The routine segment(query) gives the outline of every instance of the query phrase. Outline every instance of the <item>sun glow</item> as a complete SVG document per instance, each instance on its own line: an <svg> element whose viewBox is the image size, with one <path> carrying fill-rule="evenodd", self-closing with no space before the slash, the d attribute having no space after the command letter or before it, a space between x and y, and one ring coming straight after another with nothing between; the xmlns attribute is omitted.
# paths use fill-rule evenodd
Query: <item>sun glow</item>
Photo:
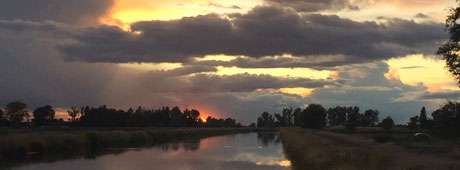
<svg viewBox="0 0 460 170"><path fill-rule="evenodd" d="M103 19L102 20L103 24L117 25L129 30L129 25L135 22L153 20L166 20L181 19L179 18L216 13L221 14L228 13L245 12L257 5L262 4L262 0L241 1L237 0L173 0L163 1L141 0L116 0L115 6L113 8L111 14Z"/></svg>
<svg viewBox="0 0 460 170"><path fill-rule="evenodd" d="M137 70L144 71L153 71L166 70L170 70L182 67L182 64L180 63L129 63L125 64L119 64L120 67L124 68Z"/></svg>
<svg viewBox="0 0 460 170"><path fill-rule="evenodd" d="M397 79L401 80L404 84L415 85L422 83L427 86L429 91L434 92L446 90L459 90L453 77L452 78L447 70L443 61L432 58L425 57L422 55L410 55L405 57L396 59L392 59L387 61L390 67L390 69L386 76L391 79Z"/></svg>

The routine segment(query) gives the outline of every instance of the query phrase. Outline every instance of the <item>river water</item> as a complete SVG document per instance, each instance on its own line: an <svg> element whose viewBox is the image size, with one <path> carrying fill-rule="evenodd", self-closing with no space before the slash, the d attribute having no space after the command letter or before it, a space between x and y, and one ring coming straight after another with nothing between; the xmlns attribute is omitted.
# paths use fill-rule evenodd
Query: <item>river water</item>
<svg viewBox="0 0 460 170"><path fill-rule="evenodd" d="M116 154L108 154L90 158L83 158L71 160L66 160L54 162L31 164L13 168L15 170L157 170L256 170L285 170L290 169L290 163L283 154L283 148L276 133L249 133L247 134L240 134L207 138L199 140L165 144L164 145L148 148L125 150Z"/></svg>

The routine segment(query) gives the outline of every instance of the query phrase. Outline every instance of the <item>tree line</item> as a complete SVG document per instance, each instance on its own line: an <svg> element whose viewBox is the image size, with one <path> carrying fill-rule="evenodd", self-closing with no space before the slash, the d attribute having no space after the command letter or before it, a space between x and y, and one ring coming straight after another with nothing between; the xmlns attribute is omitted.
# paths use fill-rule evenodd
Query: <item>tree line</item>
<svg viewBox="0 0 460 170"><path fill-rule="evenodd" d="M448 102L442 106L431 113L431 118L427 116L427 112L425 107L422 108L418 116L411 117L408 126L411 129L415 130L428 132L444 137L460 137L460 103L454 102Z"/></svg>
<svg viewBox="0 0 460 170"><path fill-rule="evenodd" d="M205 121L200 118L200 111L193 109L188 109L182 110L178 107L162 107L158 109L148 109L141 107L135 108L137 109L130 108L126 110L111 108L104 105L97 107L83 106L85 107L71 107L67 112L69 117L68 121L57 119L55 117L56 112L52 106L48 105L36 108L32 113L32 117L27 110L27 104L17 101L6 105L4 109L0 109L0 126L22 126L29 125L38 126L65 125L87 127L241 127L241 124L236 121L235 119L229 118L222 119L209 116Z"/></svg>
<svg viewBox="0 0 460 170"><path fill-rule="evenodd" d="M359 107L355 106L350 107L344 106L338 106L326 109L322 105L316 104L311 104L304 108L284 108L281 113L277 113L271 114L267 112L263 112L257 120L257 124L253 126L266 128L281 127L299 127L315 129L321 129L327 127L342 126L352 130L357 127L374 127L379 126L385 129L390 129L395 126L395 123L391 117L387 117L379 122L379 111L371 109L361 112ZM423 107L418 115L410 118L410 120L406 125L402 125L414 131L425 132L444 137L460 137L460 103L454 102L449 102L431 113L431 118L429 117L425 107Z"/></svg>
<svg viewBox="0 0 460 170"><path fill-rule="evenodd" d="M352 129L358 126L367 126L371 127L377 125L379 118L379 111L370 109L362 113L360 112L360 108L356 106L351 107L343 106L338 106L331 108L326 109L322 105L316 104L311 104L304 108L284 108L281 113L277 113L271 114L267 112L263 112L257 120L257 127L299 127L317 129L321 129L329 126L329 127L342 125L348 128Z"/></svg>

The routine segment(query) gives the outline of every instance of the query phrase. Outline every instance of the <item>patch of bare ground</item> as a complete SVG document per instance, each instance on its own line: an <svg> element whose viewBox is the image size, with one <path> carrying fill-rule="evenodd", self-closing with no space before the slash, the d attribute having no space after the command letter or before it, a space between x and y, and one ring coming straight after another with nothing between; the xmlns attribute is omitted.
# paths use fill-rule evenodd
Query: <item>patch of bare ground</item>
<svg viewBox="0 0 460 170"><path fill-rule="evenodd" d="M363 136L343 134L325 131L315 131L296 128L286 128L281 130L281 137L286 156L290 159L294 170L387 170L447 170L460 169L460 161L452 157L442 154L438 154L415 152L396 144L388 143L377 143L372 139Z"/></svg>

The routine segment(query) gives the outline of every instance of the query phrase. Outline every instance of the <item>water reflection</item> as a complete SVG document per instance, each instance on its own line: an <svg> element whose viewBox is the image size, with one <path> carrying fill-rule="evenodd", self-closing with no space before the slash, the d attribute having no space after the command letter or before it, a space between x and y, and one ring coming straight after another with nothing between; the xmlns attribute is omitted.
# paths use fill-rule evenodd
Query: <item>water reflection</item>
<svg viewBox="0 0 460 170"><path fill-rule="evenodd" d="M276 145L279 144L280 144L281 140L278 133L268 132L258 132L257 135L258 140L262 145L266 147L272 144Z"/></svg>
<svg viewBox="0 0 460 170"><path fill-rule="evenodd" d="M183 149L181 150L188 151L196 151L200 149L200 139L196 139L198 140L190 140L182 142L177 142L161 144L157 147L161 148L161 150L165 152L172 151L177 151Z"/></svg>
<svg viewBox="0 0 460 170"><path fill-rule="evenodd" d="M269 170L280 170L289 169L290 163L285 157L277 134L271 133L252 133L208 138L201 140L190 140L159 145L151 148L135 149L130 149L114 154L99 155L92 159L80 159L61 161L50 163L41 163L14 168L14 169L25 170L35 169L58 170L64 169L69 170L84 169L93 170L123 170L127 169L132 170L145 170L149 169L174 170L205 170L209 169L232 170L236 169L241 170L256 170L260 169Z"/></svg>

